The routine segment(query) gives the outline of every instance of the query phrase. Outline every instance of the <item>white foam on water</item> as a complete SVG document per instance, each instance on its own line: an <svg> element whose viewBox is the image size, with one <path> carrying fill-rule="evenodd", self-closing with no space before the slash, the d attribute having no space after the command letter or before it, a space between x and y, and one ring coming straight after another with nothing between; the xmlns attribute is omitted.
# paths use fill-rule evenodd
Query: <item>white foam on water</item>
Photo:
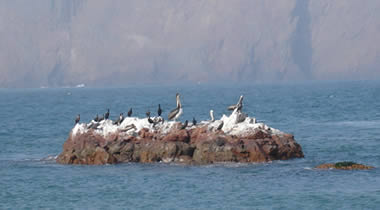
<svg viewBox="0 0 380 210"><path fill-rule="evenodd" d="M305 170L312 170L312 168L310 167L304 167Z"/></svg>
<svg viewBox="0 0 380 210"><path fill-rule="evenodd" d="M362 128L375 128L379 127L380 123L380 121L378 120L365 121L361 120L362 121L343 121L337 122L334 124L341 126L357 127Z"/></svg>

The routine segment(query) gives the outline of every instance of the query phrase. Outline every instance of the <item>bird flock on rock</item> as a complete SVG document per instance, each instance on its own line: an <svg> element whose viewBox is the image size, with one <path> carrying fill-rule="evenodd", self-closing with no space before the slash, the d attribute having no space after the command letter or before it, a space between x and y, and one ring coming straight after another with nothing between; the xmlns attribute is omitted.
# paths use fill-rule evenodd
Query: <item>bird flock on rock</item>
<svg viewBox="0 0 380 210"><path fill-rule="evenodd" d="M168 115L168 120L172 120L176 121L183 113L182 106L180 99L180 95L178 92L176 95L176 108L170 111ZM151 119L151 112L147 110L146 114L148 122L154 125L158 123L163 123L165 119L161 116L163 111L160 104L158 104L157 115L159 116ZM109 119L110 115L110 109L107 109L107 112L101 116L97 114L93 121L87 128L94 128L96 129L100 122L104 121ZM242 106L243 96L240 96L238 103L234 105L229 106L226 110L241 112L243 105ZM112 123L115 125L119 125L125 120L123 113L120 113L119 117ZM180 129L186 129L189 125L189 121L185 120ZM214 114L213 110L210 110L210 122L215 122ZM130 108L127 113L127 117L131 117L133 113L132 108ZM78 124L80 121L80 115L79 113L75 119L75 124ZM218 125L217 130L222 130L224 123L223 121ZM192 122L192 126L196 126L198 124L194 116ZM239 115L244 116L245 115Z"/></svg>

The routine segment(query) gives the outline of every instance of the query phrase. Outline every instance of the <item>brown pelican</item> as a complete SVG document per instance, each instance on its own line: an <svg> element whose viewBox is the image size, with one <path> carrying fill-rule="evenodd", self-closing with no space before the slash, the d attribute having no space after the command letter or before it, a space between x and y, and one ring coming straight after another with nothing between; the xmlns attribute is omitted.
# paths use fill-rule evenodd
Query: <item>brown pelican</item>
<svg viewBox="0 0 380 210"><path fill-rule="evenodd" d="M182 125L180 129L181 129L181 130L186 128L188 125L188 121L187 119L183 125Z"/></svg>
<svg viewBox="0 0 380 210"><path fill-rule="evenodd" d="M197 122L193 116L193 121L192 119L193 126L196 126Z"/></svg>
<svg viewBox="0 0 380 210"><path fill-rule="evenodd" d="M241 111L243 105L242 104L243 99L243 95L241 95L237 104L236 105L232 105L227 108L227 109L232 111L236 109L238 110L236 111Z"/></svg>
<svg viewBox="0 0 380 210"><path fill-rule="evenodd" d="M157 109L158 116L161 116L162 112L162 110L160 106L160 104L158 104L158 111Z"/></svg>
<svg viewBox="0 0 380 210"><path fill-rule="evenodd" d="M132 108L130 108L127 114L128 117L131 117L132 113Z"/></svg>
<svg viewBox="0 0 380 210"><path fill-rule="evenodd" d="M75 124L78 124L80 120L80 114L78 114L75 120Z"/></svg>
<svg viewBox="0 0 380 210"><path fill-rule="evenodd" d="M107 119L109 118L110 112L108 108L107 111L104 116L104 119L108 120Z"/></svg>
<svg viewBox="0 0 380 210"><path fill-rule="evenodd" d="M178 92L176 95L177 107L170 112L168 116L168 119L171 120L175 120L179 118L182 113L183 112L182 107L180 100L180 95Z"/></svg>

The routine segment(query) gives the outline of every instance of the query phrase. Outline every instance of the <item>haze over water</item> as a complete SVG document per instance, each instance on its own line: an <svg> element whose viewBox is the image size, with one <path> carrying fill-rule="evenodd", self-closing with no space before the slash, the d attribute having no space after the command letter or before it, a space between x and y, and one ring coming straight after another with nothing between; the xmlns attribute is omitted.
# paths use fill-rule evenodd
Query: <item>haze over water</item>
<svg viewBox="0 0 380 210"><path fill-rule="evenodd" d="M359 81L357 82L322 82L270 85L219 85L169 86L163 87L151 86L99 89L94 88L24 89L0 89L0 107L2 118L0 122L0 209L36 209L40 208L55 209L115 209L119 208L160 209L297 209L377 209L380 205L380 152L380 81ZM116 119L120 112L126 112L132 106L135 115L143 117L146 111L156 112L158 103L161 103L165 118L171 109L175 107L175 92L181 93L184 112L180 120L191 120L193 116L199 121L209 119L208 110L213 109L217 119L228 112L225 107L236 102L240 95L244 95L244 112L273 127L295 135L295 139L303 148L305 158L256 164L241 164L231 163L201 166L189 166L159 163L155 164L125 164L98 166L83 166L61 165L55 163L54 157L61 152L62 146L74 124L75 115L80 113L82 121L88 121L97 114L102 114L110 107L111 119ZM375 170L357 171L316 170L312 169L319 164L338 161L353 161L374 166Z"/></svg>
<svg viewBox="0 0 380 210"><path fill-rule="evenodd" d="M0 0L0 87L54 87L73 86L84 83L88 86L98 87L121 86L128 84L175 84L175 82L216 82L225 81L246 82L312 80L353 80L380 79L380 49L380 0L366 0L365 3L355 0L317 0L281 0L214 0L162 0L158 1L144 0L124 0L102 1L80 0Z"/></svg>

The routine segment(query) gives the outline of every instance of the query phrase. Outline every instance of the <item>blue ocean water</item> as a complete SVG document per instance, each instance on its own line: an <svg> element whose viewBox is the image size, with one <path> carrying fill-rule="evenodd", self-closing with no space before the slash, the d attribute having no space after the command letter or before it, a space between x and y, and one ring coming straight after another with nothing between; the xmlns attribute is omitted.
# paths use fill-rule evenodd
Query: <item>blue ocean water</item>
<svg viewBox="0 0 380 210"><path fill-rule="evenodd" d="M380 81L362 81L360 82L318 82L291 84L230 85L226 86L219 85L209 86L203 85L163 86L148 86L100 89L93 88L73 89L68 88L52 89L0 89L0 209L164 209L358 209L380 209ZM126 112L132 106L135 115L142 116L148 110L155 114L158 102L163 107L165 116L175 105L175 92L181 92L184 113L181 119L209 119L208 113L211 108L219 119L223 113L227 115L226 106L236 103L241 93L244 97L244 111L273 127L295 135L296 139L303 149L306 158L257 164L241 164L231 163L201 166L190 166L160 163L156 164L126 164L95 166L61 165L55 163L54 157L60 153L64 142L73 125L76 114L80 113L83 121L90 121L97 113L102 114L110 107L113 120L122 112ZM353 161L374 166L375 170L357 171L316 170L312 168L319 164L338 161Z"/></svg>

